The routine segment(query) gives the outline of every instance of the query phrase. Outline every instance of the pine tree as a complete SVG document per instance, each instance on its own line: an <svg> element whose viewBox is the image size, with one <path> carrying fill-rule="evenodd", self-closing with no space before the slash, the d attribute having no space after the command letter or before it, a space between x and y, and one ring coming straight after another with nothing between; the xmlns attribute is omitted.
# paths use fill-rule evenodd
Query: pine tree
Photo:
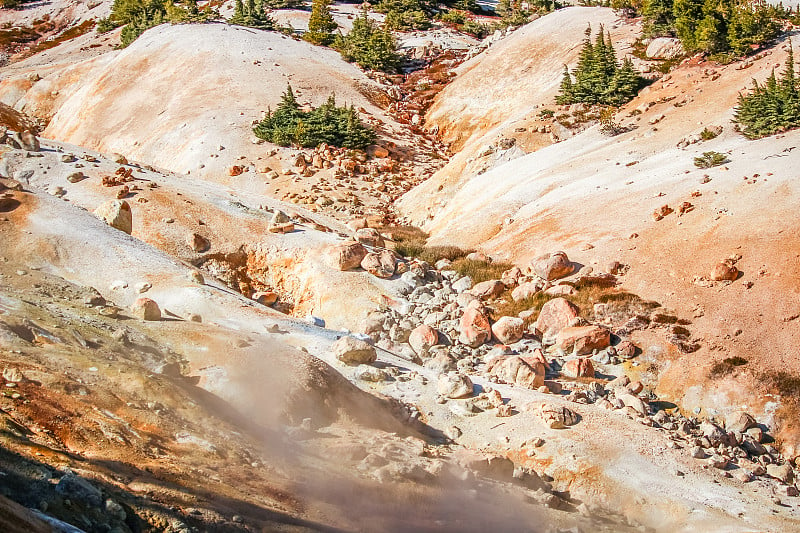
<svg viewBox="0 0 800 533"><path fill-rule="evenodd" d="M790 129L800 127L800 93L795 69L793 52L790 48L784 72L779 81L773 71L762 86L753 79L753 88L749 94L739 94L737 105L734 117L734 122L745 137L753 139L762 137Z"/></svg>
<svg viewBox="0 0 800 533"><path fill-rule="evenodd" d="M608 105L621 105L634 97L643 84L643 80L634 67L630 59L626 59L620 67L617 61L610 35L604 33L602 27L593 45L590 39L591 28L587 28L577 67L572 73L565 67L559 93L556 98L556 103L563 104L582 103ZM571 80L574 75L575 81Z"/></svg>
<svg viewBox="0 0 800 533"><path fill-rule="evenodd" d="M334 39L334 32L339 28L334 20L330 11L330 0L312 0L312 10L309 21L308 30L303 37L306 41L319 45L330 45Z"/></svg>
<svg viewBox="0 0 800 533"><path fill-rule="evenodd" d="M388 71L395 71L400 63L400 57L397 53L397 45L389 28L385 26L381 28L374 22L368 18L368 12L366 6L362 10L361 15L354 20L351 31L346 35L339 34L335 40L333 45L346 61L355 62L365 69Z"/></svg>

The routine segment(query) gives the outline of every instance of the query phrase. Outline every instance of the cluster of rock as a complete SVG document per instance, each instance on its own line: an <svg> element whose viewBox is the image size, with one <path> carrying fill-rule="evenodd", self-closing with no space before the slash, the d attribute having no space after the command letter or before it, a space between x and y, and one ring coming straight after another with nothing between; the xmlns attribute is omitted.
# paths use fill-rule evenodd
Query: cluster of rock
<svg viewBox="0 0 800 533"><path fill-rule="evenodd" d="M10 131L3 127L0 127L0 143L8 145L15 149L24 150L31 152L38 152L41 150L39 140L33 131L28 130L17 132Z"/></svg>

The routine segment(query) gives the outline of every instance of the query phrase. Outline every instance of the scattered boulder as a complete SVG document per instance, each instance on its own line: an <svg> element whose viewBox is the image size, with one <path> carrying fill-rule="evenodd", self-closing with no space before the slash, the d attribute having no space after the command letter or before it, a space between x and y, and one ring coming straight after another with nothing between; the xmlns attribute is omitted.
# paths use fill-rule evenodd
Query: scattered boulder
<svg viewBox="0 0 800 533"><path fill-rule="evenodd" d="M563 429L578 422L578 415L566 407L543 403L538 406L537 413L546 426L552 429Z"/></svg>
<svg viewBox="0 0 800 533"><path fill-rule="evenodd" d="M362 381L377 383L385 381L388 379L388 374L382 369L367 365L361 365L356 372L356 378Z"/></svg>
<svg viewBox="0 0 800 533"><path fill-rule="evenodd" d="M81 172L79 171L76 172L70 173L66 178L66 180L70 183L77 183L81 181L87 177Z"/></svg>
<svg viewBox="0 0 800 533"><path fill-rule="evenodd" d="M624 406L629 407L636 411L638 413L643 416L647 415L648 411L647 404L642 400L636 396L628 393L624 393L618 392L616 396L622 402Z"/></svg>
<svg viewBox="0 0 800 533"><path fill-rule="evenodd" d="M150 321L157 321L161 319L161 311L157 303L153 300L149 298L138 298L131 307L131 310L134 316L143 320Z"/></svg>
<svg viewBox="0 0 800 533"><path fill-rule="evenodd" d="M595 370L591 360L587 358L580 358L578 359L573 359L566 362L562 368L562 374L567 377L575 378L586 377L593 378L595 375Z"/></svg>
<svg viewBox="0 0 800 533"><path fill-rule="evenodd" d="M187 244L193 251L198 253L207 251L210 247L210 241L206 238L198 233L192 233L188 235L186 240Z"/></svg>
<svg viewBox="0 0 800 533"><path fill-rule="evenodd" d="M596 325L590 325L588 326L580 326L568 327L561 330L556 337L556 345L563 350L568 352L571 351L578 355L590 354L594 350L601 350L610 346L610 331L604 328Z"/></svg>
<svg viewBox="0 0 800 533"><path fill-rule="evenodd" d="M280 210L276 210L271 220L268 231L272 233L289 233L294 231L294 224L287 214Z"/></svg>
<svg viewBox="0 0 800 533"><path fill-rule="evenodd" d="M495 338L500 342L504 344L511 344L519 341L523 337L524 331L524 323L523 319L509 316L503 316L494 323L491 327L492 332Z"/></svg>
<svg viewBox="0 0 800 533"><path fill-rule="evenodd" d="M469 292L482 300L485 300L498 297L505 291L505 285L499 280L488 280L476 284L471 288Z"/></svg>
<svg viewBox="0 0 800 533"><path fill-rule="evenodd" d="M384 279L391 278L395 272L396 260L393 252L386 250L377 253L373 252L367 253L361 261L361 266L364 270L377 277Z"/></svg>
<svg viewBox="0 0 800 533"><path fill-rule="evenodd" d="M551 281L565 277L573 273L574 266L567 257L566 253L560 251L550 254L545 254L536 258L532 262L532 268L536 274L547 281Z"/></svg>
<svg viewBox="0 0 800 533"><path fill-rule="evenodd" d="M617 344L614 348L617 357L621 358L626 360L635 357L637 347L631 341L625 340Z"/></svg>
<svg viewBox="0 0 800 533"><path fill-rule="evenodd" d="M341 271L346 271L355 269L360 266L362 261L367 254L367 251L361 243L352 241L346 241L346 242L335 244L329 247L326 256L327 261L331 267L335 268Z"/></svg>
<svg viewBox="0 0 800 533"><path fill-rule="evenodd" d="M97 208L93 213L112 227L128 234L132 234L132 212L130 206L126 200L110 200Z"/></svg>
<svg viewBox="0 0 800 533"><path fill-rule="evenodd" d="M423 324L416 327L409 336L408 341L409 344L416 353L421 356L426 356L431 348L439 343L439 334L437 330L427 325Z"/></svg>
<svg viewBox="0 0 800 533"><path fill-rule="evenodd" d="M550 296L567 296L576 294L577 290L573 287L569 285L555 285L545 290L544 293Z"/></svg>
<svg viewBox="0 0 800 533"><path fill-rule="evenodd" d="M459 341L463 344L475 348L483 344L489 340L491 336L491 327L485 309L481 303L477 300L470 303L467 307L459 322Z"/></svg>
<svg viewBox="0 0 800 533"><path fill-rule="evenodd" d="M355 239L362 244L373 247L384 247L385 243L384 239L377 229L367 227L360 229L355 232Z"/></svg>
<svg viewBox="0 0 800 533"><path fill-rule="evenodd" d="M464 276L452 283L452 288L455 292L459 294L469 290L472 288L473 284L472 278L468 276Z"/></svg>
<svg viewBox="0 0 800 533"><path fill-rule="evenodd" d="M789 464L784 464L780 465L774 464L768 464L766 467L766 472L767 476L777 479L786 484L792 484L795 478L793 470Z"/></svg>
<svg viewBox="0 0 800 533"><path fill-rule="evenodd" d="M275 292L269 291L259 291L252 294L252 299L266 306L270 306L277 302L278 296Z"/></svg>
<svg viewBox="0 0 800 533"><path fill-rule="evenodd" d="M653 59L669 60L677 58L685 54L685 50L680 40L676 38L659 37L652 40L647 47L645 53L648 58Z"/></svg>
<svg viewBox="0 0 800 533"><path fill-rule="evenodd" d="M490 375L506 383L517 385L534 390L544 385L545 367L541 362L529 360L525 360L518 356L502 356L490 361L488 367L488 371Z"/></svg>
<svg viewBox="0 0 800 533"><path fill-rule="evenodd" d="M334 342L331 349L336 359L348 365L372 364L377 358L375 347L364 341L351 336L344 336Z"/></svg>
<svg viewBox="0 0 800 533"><path fill-rule="evenodd" d="M29 151L36 152L40 151L40 143L38 138L30 130L26 130L13 136L18 143L21 149Z"/></svg>
<svg viewBox="0 0 800 533"><path fill-rule="evenodd" d="M730 432L734 432L745 433L749 429L757 426L755 419L747 413L743 412L734 412L725 417L725 429Z"/></svg>
<svg viewBox="0 0 800 533"><path fill-rule="evenodd" d="M710 274L711 281L732 281L736 280L739 274L738 268L729 261L723 261L714 266Z"/></svg>
<svg viewBox="0 0 800 533"><path fill-rule="evenodd" d="M569 326L579 315L579 310L575 305L563 298L554 298L543 305L534 327L544 336L552 336L556 335L563 329Z"/></svg>
<svg viewBox="0 0 800 533"><path fill-rule="evenodd" d="M453 399L468 397L473 394L473 384L471 380L467 375L453 372L440 375L437 382L437 392L442 396Z"/></svg>

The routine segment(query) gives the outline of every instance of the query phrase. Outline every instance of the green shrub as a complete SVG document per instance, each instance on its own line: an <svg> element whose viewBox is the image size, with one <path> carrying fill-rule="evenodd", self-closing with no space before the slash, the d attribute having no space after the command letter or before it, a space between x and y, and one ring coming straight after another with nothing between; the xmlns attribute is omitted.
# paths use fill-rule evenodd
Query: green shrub
<svg viewBox="0 0 800 533"><path fill-rule="evenodd" d="M729 161L726 155L715 151L703 152L703 155L694 158L694 164L699 168L709 168L721 165Z"/></svg>
<svg viewBox="0 0 800 533"><path fill-rule="evenodd" d="M706 127L701 131L700 136L701 140L706 141L711 140L717 137L719 134L718 132L710 130Z"/></svg>
<svg viewBox="0 0 800 533"><path fill-rule="evenodd" d="M585 38L576 69L571 73L565 65L560 91L555 101L560 104L586 103L618 106L631 100L646 83L634 68L632 62L627 58L619 66L609 35L607 43L602 26L594 44L590 40L591 28L587 28Z"/></svg>
<svg viewBox="0 0 800 533"><path fill-rule="evenodd" d="M386 25L393 29L404 31L419 29L426 29L430 27L430 20L434 10L432 4L420 0L381 0L374 9L378 12L386 14Z"/></svg>
<svg viewBox="0 0 800 533"><path fill-rule="evenodd" d="M314 44L327 46L333 42L334 38L334 32L338 29L338 25L334 20L330 11L330 0L312 0L312 9L308 26L308 31L303 35L303 39Z"/></svg>
<svg viewBox="0 0 800 533"><path fill-rule="evenodd" d="M457 10L449 10L444 12L439 15L439 19L443 22L455 26L460 26L465 23L467 19L466 15L463 11Z"/></svg>
<svg viewBox="0 0 800 533"><path fill-rule="evenodd" d="M759 85L754 79L752 91L748 94L740 94L733 119L741 133L747 138L754 139L795 128L800 127L800 93L795 72L793 51L790 49L784 72L779 81L776 77L774 70L763 85Z"/></svg>
<svg viewBox="0 0 800 533"><path fill-rule="evenodd" d="M121 35L120 49L126 47L148 29L164 23L205 22L215 17L217 13L207 6L201 12L197 6L196 0L186 0L179 2L172 0L115 0L109 18L101 19L97 27L98 32L103 33L124 25Z"/></svg>
<svg viewBox="0 0 800 533"><path fill-rule="evenodd" d="M389 72L396 71L400 64L400 57L397 51L397 45L388 26L381 28L367 16L366 6L362 11L361 15L354 20L352 30L346 35L339 34L336 38L333 45L346 61L357 63L362 68Z"/></svg>
<svg viewBox="0 0 800 533"><path fill-rule="evenodd" d="M236 0L234 13L228 21L230 24L266 30L273 30L277 28L275 22L271 17L266 8L266 2L262 0L258 2L254 0L247 0L246 4L241 0Z"/></svg>
<svg viewBox="0 0 800 533"><path fill-rule="evenodd" d="M353 107L336 107L335 98L332 94L324 105L309 111L303 111L295 99L291 85L289 84L275 113L268 111L267 117L254 127L254 134L261 139L283 146L315 147L323 143L333 146L355 149L362 149L375 141L376 135L373 130L363 125L358 118L358 114Z"/></svg>

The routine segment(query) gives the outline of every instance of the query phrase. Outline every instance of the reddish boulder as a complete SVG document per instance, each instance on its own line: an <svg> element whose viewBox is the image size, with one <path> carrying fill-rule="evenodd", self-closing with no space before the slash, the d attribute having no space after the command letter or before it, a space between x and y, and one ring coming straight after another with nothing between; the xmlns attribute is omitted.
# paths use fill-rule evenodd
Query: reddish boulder
<svg viewBox="0 0 800 533"><path fill-rule="evenodd" d="M549 281L565 277L573 273L574 267L564 252L561 251L550 254L546 254L538 257L532 261L532 267L535 273L542 278Z"/></svg>
<svg viewBox="0 0 800 533"><path fill-rule="evenodd" d="M417 354L421 356L427 356L428 350L439 343L439 335L437 330L427 325L423 324L414 329L409 336L408 343Z"/></svg>
<svg viewBox="0 0 800 533"><path fill-rule="evenodd" d="M504 344L511 344L517 342L523 337L524 331L524 321L520 318L507 316L503 316L494 323L491 327L492 332L495 338L500 342Z"/></svg>
<svg viewBox="0 0 800 533"><path fill-rule="evenodd" d="M518 385L530 389L534 390L544 385L545 369L544 365L538 362L528 362L517 356L508 356L506 357L499 357L489 362L488 369L489 374L506 383Z"/></svg>
<svg viewBox="0 0 800 533"><path fill-rule="evenodd" d="M505 291L505 285L500 280L489 280L475 284L469 292L482 300L485 300L498 297Z"/></svg>
<svg viewBox="0 0 800 533"><path fill-rule="evenodd" d="M459 325L459 341L464 344L474 348L483 344L489 340L491 335L491 327L484 306L477 300L470 302L460 320Z"/></svg>
<svg viewBox="0 0 800 533"><path fill-rule="evenodd" d="M737 279L739 272L736 266L729 262L723 261L714 266L709 277L714 281L732 281Z"/></svg>
<svg viewBox="0 0 800 533"><path fill-rule="evenodd" d="M539 331L542 335L549 336L558 334L562 329L569 326L579 315L579 310L575 305L563 298L555 298L545 303L542 308L535 324L535 329Z"/></svg>
<svg viewBox="0 0 800 533"><path fill-rule="evenodd" d="M333 245L328 249L326 258L331 267L343 271L351 270L359 267L362 261L367 254L367 251L361 243L351 241L347 241L342 243Z"/></svg>
<svg viewBox="0 0 800 533"><path fill-rule="evenodd" d="M159 321L161 318L161 312L159 306L154 300L147 298L138 298L131 307L132 314L136 317L148 321Z"/></svg>
<svg viewBox="0 0 800 533"><path fill-rule="evenodd" d="M573 351L578 355L590 354L594 350L600 350L608 347L610 343L610 331L597 325L586 326L568 327L561 330L556 337L556 345L563 350L568 352Z"/></svg>
<svg viewBox="0 0 800 533"><path fill-rule="evenodd" d="M575 378L586 377L593 378L595 375L595 370L590 359L586 358L582 358L580 359L573 359L566 362L562 368L562 374L567 377Z"/></svg>

